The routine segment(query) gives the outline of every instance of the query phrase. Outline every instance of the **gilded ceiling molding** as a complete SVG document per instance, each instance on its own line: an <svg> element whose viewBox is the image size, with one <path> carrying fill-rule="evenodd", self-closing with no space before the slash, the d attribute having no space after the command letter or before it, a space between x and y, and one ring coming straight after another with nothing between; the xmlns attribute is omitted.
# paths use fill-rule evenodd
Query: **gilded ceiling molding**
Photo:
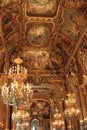
<svg viewBox="0 0 87 130"><path fill-rule="evenodd" d="M5 48L5 41L3 32L2 27L2 17L6 14L4 12L0 10L0 47L2 43L2 48Z"/></svg>

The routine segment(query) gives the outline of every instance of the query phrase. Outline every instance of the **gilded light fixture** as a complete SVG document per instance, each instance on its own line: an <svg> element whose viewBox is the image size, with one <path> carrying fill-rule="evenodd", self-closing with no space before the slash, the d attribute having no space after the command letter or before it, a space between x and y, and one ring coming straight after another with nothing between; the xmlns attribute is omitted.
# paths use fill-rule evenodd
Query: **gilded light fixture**
<svg viewBox="0 0 87 130"><path fill-rule="evenodd" d="M62 114L58 112L58 108L57 110L56 108L55 113L53 116L54 117L53 128L62 128L64 125L64 120Z"/></svg>
<svg viewBox="0 0 87 130"><path fill-rule="evenodd" d="M66 108L64 112L66 118L69 118L78 117L80 113L80 109L76 106L76 102L75 93L70 93L68 94L67 95L67 99L65 100L65 104Z"/></svg>
<svg viewBox="0 0 87 130"><path fill-rule="evenodd" d="M23 82L27 77L27 69L21 65L23 62L23 60L22 59L18 57L19 58L15 59L14 60L15 65L10 68L8 74L8 78L12 78L10 79L15 80L19 83Z"/></svg>
<svg viewBox="0 0 87 130"><path fill-rule="evenodd" d="M17 110L17 111L12 113L12 120L16 122L24 122L29 120L29 113L27 111L21 110Z"/></svg>
<svg viewBox="0 0 87 130"><path fill-rule="evenodd" d="M20 107L18 106L29 104L27 103L31 102L33 95L32 85L28 84L30 83L25 83L25 81L27 77L27 70L22 66L21 65L23 61L22 59L18 57L18 58L14 60L14 63L17 64L13 66L9 69L8 76L8 80L10 79L11 82L10 83L6 83L2 86L2 90L1 94L3 99L4 104L16 107Z"/></svg>
<svg viewBox="0 0 87 130"><path fill-rule="evenodd" d="M16 130L28 130L30 124L28 123L30 122L23 122L21 123L17 122L16 125Z"/></svg>

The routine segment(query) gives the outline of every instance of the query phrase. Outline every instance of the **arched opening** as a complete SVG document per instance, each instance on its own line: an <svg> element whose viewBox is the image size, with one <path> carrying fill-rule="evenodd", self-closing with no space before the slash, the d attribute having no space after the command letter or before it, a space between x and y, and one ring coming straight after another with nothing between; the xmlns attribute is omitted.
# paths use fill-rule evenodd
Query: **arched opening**
<svg viewBox="0 0 87 130"><path fill-rule="evenodd" d="M51 119L50 110L50 105L48 104L49 103L43 100L36 100L34 101L33 101L31 105L29 110L30 114L30 119L31 117L30 124L30 130L50 130L50 126L51 128L50 124L51 125L50 123Z"/></svg>
<svg viewBox="0 0 87 130"><path fill-rule="evenodd" d="M31 120L31 125L30 123L31 129L32 130L40 130L40 123L38 119L35 118Z"/></svg>

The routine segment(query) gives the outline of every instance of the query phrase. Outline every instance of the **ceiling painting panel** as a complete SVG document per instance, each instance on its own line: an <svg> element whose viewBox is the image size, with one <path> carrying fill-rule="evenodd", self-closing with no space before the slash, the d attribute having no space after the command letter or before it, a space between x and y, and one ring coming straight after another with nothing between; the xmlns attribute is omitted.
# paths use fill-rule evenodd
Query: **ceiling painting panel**
<svg viewBox="0 0 87 130"><path fill-rule="evenodd" d="M29 69L44 69L48 67L50 63L49 53L45 51L26 51L26 53L25 51L23 55L22 55L25 61L26 65Z"/></svg>
<svg viewBox="0 0 87 130"><path fill-rule="evenodd" d="M68 0L67 4L69 8L71 8L75 10L78 9L78 8L81 4L81 0Z"/></svg>
<svg viewBox="0 0 87 130"><path fill-rule="evenodd" d="M64 24L62 26L61 32L66 35L69 39L71 39L72 42L76 42L79 37L82 30L81 31L82 26L83 28L85 24L85 20L80 20L83 18L81 16L76 14L76 13L71 10L67 10L69 9L65 10L65 14L64 18L65 16Z"/></svg>
<svg viewBox="0 0 87 130"><path fill-rule="evenodd" d="M40 51L36 50L30 50L26 49L28 50L23 50L23 52L21 51L19 55L24 59L25 66L30 70L33 70L31 69L36 70L48 70L53 69L57 70L61 69L61 66L64 66L65 62L66 57L65 59L64 56L67 55L59 50L61 49L56 49L58 50L54 52L54 50L52 50L53 52L51 53L44 50L45 51L41 50L43 51L38 50Z"/></svg>
<svg viewBox="0 0 87 130"><path fill-rule="evenodd" d="M50 106L46 101L40 100L35 100L37 101L33 101L30 106L29 113L33 116L38 115L36 116L40 115L38 116L42 115L41 116L46 119L50 119Z"/></svg>
<svg viewBox="0 0 87 130"><path fill-rule="evenodd" d="M75 18L72 12L68 13L68 10L66 13L65 19L65 23L62 29L63 33L67 35L68 37L74 41L75 41L75 37L77 36L78 38L78 34L79 32L78 27L75 21Z"/></svg>
<svg viewBox="0 0 87 130"><path fill-rule="evenodd" d="M41 24L43 25L35 24L34 25L30 27L27 33L27 38L29 43L31 43L31 44L36 46L40 46L44 44L48 41L50 34L50 30L48 26Z"/></svg>
<svg viewBox="0 0 87 130"><path fill-rule="evenodd" d="M0 1L1 3L1 7L5 7L11 4L12 3L16 3L20 1L18 0L2 0Z"/></svg>
<svg viewBox="0 0 87 130"><path fill-rule="evenodd" d="M2 18L2 28L4 33L4 37L5 35L6 37L12 33L19 31L18 30L19 25L18 24L18 19L19 11L19 7L18 6L14 6L16 8L12 8L14 7L12 6L8 6L8 8L5 8L7 9L3 11L4 14Z"/></svg>
<svg viewBox="0 0 87 130"><path fill-rule="evenodd" d="M32 15L36 16L39 15L43 16L47 15L50 16L55 14L57 10L57 5L58 7L59 0L42 0L44 1L38 0L27 0L27 13L28 15Z"/></svg>
<svg viewBox="0 0 87 130"><path fill-rule="evenodd" d="M79 11L77 13L79 14L84 13L85 13L87 4L87 0L81 0L83 1L79 0L68 0L67 2L67 6L70 10L71 9L75 11ZM84 15L85 14L83 14L83 15Z"/></svg>

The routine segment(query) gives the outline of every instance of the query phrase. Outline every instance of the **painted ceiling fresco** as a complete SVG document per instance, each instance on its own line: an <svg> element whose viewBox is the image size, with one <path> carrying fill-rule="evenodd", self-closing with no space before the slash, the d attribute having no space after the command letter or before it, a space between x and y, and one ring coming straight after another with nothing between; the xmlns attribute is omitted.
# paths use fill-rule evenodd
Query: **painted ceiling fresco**
<svg viewBox="0 0 87 130"><path fill-rule="evenodd" d="M32 44L38 46L38 45L42 45L46 43L48 40L50 35L50 31L48 27L49 26L46 26L42 24L43 25L35 24L32 26L31 26L27 34L28 41Z"/></svg>
<svg viewBox="0 0 87 130"><path fill-rule="evenodd" d="M72 56L73 51L78 43L78 40L81 39L81 35L83 34L84 27L87 21L86 4L86 0L80 1L82 0L67 0L69 1L62 0L61 2L56 0L33 0L21 1L20 5L18 0L1 0L1 11L0 36L0 51L3 47L7 47L2 50L8 49L6 50L8 51L1 52L1 67L3 71L7 69L10 65L12 63L13 59L17 57L18 55L23 58L24 62L24 66L26 66L28 70L40 70L38 71L45 70L51 70L54 72L59 70L59 73L55 73L58 74L63 72L61 71L66 69L65 68L66 64L68 64L68 68L70 63L67 63L69 59L70 56ZM86 48L87 39L85 37L85 44L84 48ZM58 8L59 12L60 13L55 13ZM8 63L6 63L8 58L9 58ZM62 18L61 22L58 21ZM83 42L81 41L83 46L84 40ZM4 67L2 67L2 64L4 64ZM54 13L55 15L57 17L54 17ZM51 17L52 15L53 13L53 17ZM86 63L86 59L85 57L85 61ZM74 68L77 69L77 67ZM28 15L26 14L29 13ZM46 16L48 15L49 17ZM75 57L74 60L75 62Z"/></svg>
<svg viewBox="0 0 87 130"><path fill-rule="evenodd" d="M76 82L79 87L83 82L83 74L87 74L87 0L0 0L0 74L7 74L4 76L2 78L7 76L8 70L13 64L14 59L20 56L24 61L22 65L28 70L28 77L27 81L36 85L34 92L34 98L38 99L38 101L34 101L31 103L30 110L31 115L36 115L40 114L43 118L50 119L50 106L45 100L51 101L49 100L52 99L56 102L55 104L59 105L59 100L65 99L66 91L72 87L75 92ZM40 88L40 84L44 84L46 88ZM44 99L44 101L39 100ZM53 93L53 98L52 96ZM62 106L61 109L62 111ZM49 85L49 89L48 88Z"/></svg>
<svg viewBox="0 0 87 130"><path fill-rule="evenodd" d="M18 27L19 25L18 25L18 20L17 20L17 17L19 13L19 8L18 8L19 7L14 5L14 8L11 6L9 8L7 8L7 12L4 11L2 11L1 14L3 14L3 18L2 18L2 29L4 33L4 37L11 34L10 33L13 34L18 31ZM4 8L4 7L3 8ZM3 13L4 13L4 14Z"/></svg>
<svg viewBox="0 0 87 130"><path fill-rule="evenodd" d="M61 52L59 48L58 50L54 52L55 48L52 49L53 53L50 53L46 51L34 51L24 50L19 53L19 54L24 60L24 64L29 70L33 70L31 69L36 70L44 70L59 69L57 70L61 69L62 64L65 63L66 58L65 56L66 54ZM15 57L14 53L13 56L10 57L12 57L16 58ZM64 56L65 58L63 61Z"/></svg>
<svg viewBox="0 0 87 130"><path fill-rule="evenodd" d="M44 1L38 0L27 0L27 14L31 15L42 14L40 15L48 14L48 16L51 15L55 14L55 12L56 12L59 0L42 0Z"/></svg>
<svg viewBox="0 0 87 130"><path fill-rule="evenodd" d="M71 38L71 42L76 42L76 41L80 35L82 27L84 27L85 23L85 20L81 17L83 17L82 14L78 13L80 14L78 14L76 9L76 11L66 9L65 12L64 16L65 14L64 19L65 17L64 23L62 27L62 31L70 40ZM73 8L71 7L75 5L76 7L77 10L78 9L78 7L76 5L81 6L76 3L78 2L72 1L68 1L69 6L68 4L69 8Z"/></svg>
<svg viewBox="0 0 87 130"><path fill-rule="evenodd" d="M27 66L29 67L27 68L33 69L31 68L36 69L44 69L48 66L49 66L50 63L48 62L50 62L49 53L45 51L28 51L24 52L24 53L23 57L25 61Z"/></svg>
<svg viewBox="0 0 87 130"><path fill-rule="evenodd" d="M38 0L28 0L21 5L25 8L25 12L24 10L19 11L19 5L16 3L20 1L17 0L9 1L4 0L0 2L3 8L6 4L8 7L6 5L6 10L3 10L4 14L2 18L2 25L0 25L3 33L3 35L4 39L5 37L7 49L11 47L13 49L10 54L12 58L13 56L13 52L19 53L16 55L20 55L24 60L28 69L41 69L45 70L54 68L58 70L64 67L67 61L67 59L72 52L74 47L80 36L83 28L86 22L85 7L85 0L83 2L71 0L67 1L66 4L66 8L63 7L65 6L63 3L61 4L60 15L63 15L58 18L56 13L56 17L54 17L50 19L46 16L47 12L49 14L54 13L59 1L53 0L46 0L42 1ZM35 13L31 16L26 16L27 7L26 9L24 5L27 3L28 8L29 6L36 9L35 10L31 9L30 13ZM21 45L22 51L25 47L23 47L24 43L26 47L26 49L22 53L21 48L19 52L18 51L19 45L20 47ZM37 17L37 19L34 15L34 14L40 14L41 20L39 19L39 15ZM62 18L63 19L61 23L58 23L58 19ZM40 12L40 8L42 8L43 12ZM50 22L53 27L49 26L51 24L49 24ZM15 3L14 4L13 3L11 7L11 2ZM66 0L62 1L62 2L66 2L65 1ZM52 9L51 10L51 6L52 4ZM44 25L43 22L42 22L44 19ZM45 17L43 17L43 13L44 15ZM28 27L28 23L30 24ZM84 8L81 7L83 6Z"/></svg>
<svg viewBox="0 0 87 130"><path fill-rule="evenodd" d="M4 7L10 4L10 2L14 2L15 3L20 1L18 0L2 0L0 1L1 3L1 7Z"/></svg>
<svg viewBox="0 0 87 130"><path fill-rule="evenodd" d="M50 119L50 108L49 104L45 101L41 100L35 100L37 101L33 101L30 106L29 113L33 116L38 115L44 117L42 118Z"/></svg>

